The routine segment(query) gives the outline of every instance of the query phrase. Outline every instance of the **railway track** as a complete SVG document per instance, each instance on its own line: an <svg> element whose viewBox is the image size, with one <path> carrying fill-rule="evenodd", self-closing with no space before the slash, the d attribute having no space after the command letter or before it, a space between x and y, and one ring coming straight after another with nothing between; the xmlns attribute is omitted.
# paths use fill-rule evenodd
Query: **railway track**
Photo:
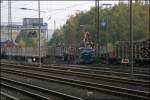
<svg viewBox="0 0 150 100"><path fill-rule="evenodd" d="M42 87L37 86L29 84L14 80L3 77L0 78L1 80L1 86L3 87L12 89L23 93L32 96L32 99L30 100L82 100L84 99L72 96L58 92L42 88ZM4 95L13 100L20 100L20 99L7 94L7 95L3 93L2 95Z"/></svg>
<svg viewBox="0 0 150 100"><path fill-rule="evenodd" d="M51 87L53 91L53 88L57 85L55 84L59 84L59 86L55 87L60 89L56 90L54 89L55 91L59 91L60 93L60 90L64 90L61 92L65 92L63 93L67 94L75 96L82 98L84 99L82 100L104 100L102 99L92 99L94 98L102 98L100 97L107 99L107 98L112 99L110 98L115 98L115 100L123 100L121 99L117 99L120 97L113 96L106 94L103 96L104 93L97 93L94 91L92 89L92 92L94 92L94 95L89 95L92 94L87 92L89 91L87 91L89 88L88 89L84 87L83 87L80 85L77 86L77 84L74 84L68 81L68 82L63 81L49 78L36 76L35 77L32 75L26 76L29 74L22 73L22 75L20 74L16 74L9 72L7 74L7 72L3 72L1 73L6 75L5 73L10 76L13 76L14 78L10 77L15 80L16 80L15 78L16 76L17 78L17 81L21 81L26 82L30 84L33 84L35 86L39 86L47 89L51 89ZM27 79L30 78L31 80L31 77L33 81L30 80L30 82L27 82L29 81L20 77L26 77ZM54 85L49 86L52 82ZM74 89L72 91L72 87L73 88L78 88L74 90ZM48 82L46 86L45 80L46 81ZM131 100L129 99L122 99L125 100ZM63 89L60 87L64 87L64 89ZM36 81L38 80L42 80L40 81ZM40 83L42 81L41 85ZM91 99L88 98L93 98ZM19 77L17 76L19 75ZM67 91L69 92L67 93L67 92ZM72 100L71 98L70 100ZM69 90L71 91L69 91L68 90ZM96 94L96 97L95 96Z"/></svg>
<svg viewBox="0 0 150 100"><path fill-rule="evenodd" d="M120 72L131 73L131 67L129 66L117 65L119 66L115 65L117 66L113 65L105 65L107 64L103 65L102 64L100 65L80 65L82 66L75 65L71 65L71 67L76 67L83 68L87 67L89 69L102 70L106 70ZM146 67L142 68L143 67L134 67L133 72L136 74L149 74L149 72L150 68Z"/></svg>
<svg viewBox="0 0 150 100"><path fill-rule="evenodd" d="M71 69L69 70L74 71L84 72L91 73L99 74L108 75L113 75L114 77L114 75L118 76L127 77L131 77L131 76L138 79L144 79L149 80L150 79L150 75L146 74L133 74L125 72L121 72L106 70L107 69L103 70L105 69L96 69L92 68L78 67L74 67L74 65L67 66L63 66L63 67L59 65L43 65L43 67L47 68L51 68L65 70Z"/></svg>
<svg viewBox="0 0 150 100"><path fill-rule="evenodd" d="M19 70L14 69L16 70L14 70L6 69L2 68L2 72L12 73L14 74L21 75L25 75L29 77L35 78L39 78L43 80L47 80L52 81L52 79L58 82L60 82L64 84L74 85L75 86L82 87L98 91L101 91L115 94L119 95L126 96L133 98L140 99L149 99L149 92L139 91L133 90L135 89L130 89L124 88L113 86L108 85L100 84L89 82L76 80L63 78L59 77L56 77L48 75L41 74L33 72L31 72L33 73ZM23 68L26 69L26 67ZM42 70L41 67L40 70ZM36 69L38 69L37 67Z"/></svg>
<svg viewBox="0 0 150 100"><path fill-rule="evenodd" d="M54 66L63 66L61 65L65 66L63 67L68 66L76 68L86 69L89 70L87 69L92 70L100 70L105 71L116 72L125 73L126 75L126 72L129 76L131 73L131 67L127 66L121 66L107 65L75 65L61 64L51 64ZM148 75L150 74L149 71L150 73L150 68L146 67L143 68L139 67L134 67L133 72L133 74L142 75ZM19 63L23 65L31 65L29 66L33 65L38 66L38 63L31 63L33 64L29 63L21 62L21 63L19 62L13 61L11 62L12 64ZM51 65L42 64L42 66L47 67L45 66L49 66ZM9 62L8 62L5 60L2 61L5 63L11 63Z"/></svg>
<svg viewBox="0 0 150 100"><path fill-rule="evenodd" d="M18 100L20 99L14 96L10 95L7 93L1 91L0 95L1 93L1 100Z"/></svg>
<svg viewBox="0 0 150 100"><path fill-rule="evenodd" d="M111 70L102 69L98 68L100 69L85 67L81 67L77 65L62 65L64 66L58 65L42 65L42 67L46 68L50 68L62 70L67 70L81 72L89 73L94 74L99 74L106 75L117 76L121 77L122 75L122 77L133 78L138 79L149 80L150 79L150 75L148 74L134 74L136 73L133 74L125 72L109 71ZM28 64L25 66L29 65L30 66L39 66L37 64L33 65L35 64L31 65L33 64ZM15 63L9 63L12 64L17 64ZM1 64L5 64L7 63L3 63Z"/></svg>
<svg viewBox="0 0 150 100"><path fill-rule="evenodd" d="M5 66L5 68L9 66L11 66L12 69L12 67L15 68L19 68L24 69L25 67L26 71L28 68L28 72L30 70L42 71L43 72L59 74L59 76L62 75L66 75L75 76L87 78L97 80L114 82L126 84L141 86L145 87L149 87L150 86L149 82L150 84L150 81L140 80L134 79L130 79L122 77L114 76L110 75L96 74L84 72L79 71L75 71L68 69L70 70L65 70L62 68L63 70L60 69L61 68L62 67L58 67L59 69L58 69L56 68L55 70L55 67L49 68L44 68L32 67L20 65L9 64L5 64L8 66Z"/></svg>
<svg viewBox="0 0 150 100"><path fill-rule="evenodd" d="M41 97L40 95L33 93L28 90L23 89L23 86L21 89L18 85L17 87L13 85L14 86L10 85L10 82L8 83L5 82L5 84L2 78L1 79L1 89L2 95L6 98L4 100L10 99L11 100L18 100L22 99L33 100L37 100L35 99L39 100L39 99L48 100L48 98L46 99L46 97Z"/></svg>

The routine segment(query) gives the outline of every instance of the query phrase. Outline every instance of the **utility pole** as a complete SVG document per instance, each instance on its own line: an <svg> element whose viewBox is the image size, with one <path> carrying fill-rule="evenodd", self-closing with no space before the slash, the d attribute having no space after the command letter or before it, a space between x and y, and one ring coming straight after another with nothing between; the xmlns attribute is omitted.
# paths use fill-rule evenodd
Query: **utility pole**
<svg viewBox="0 0 150 100"><path fill-rule="evenodd" d="M99 27L100 29L99 24L99 0L95 0L95 34L97 41L94 43L97 43L98 50L97 54L98 52L98 57L99 55L99 38L100 32Z"/></svg>
<svg viewBox="0 0 150 100"><path fill-rule="evenodd" d="M108 51L108 42L109 44L108 38L108 34L107 32L106 39L106 53L107 51L106 55L106 59L107 63L106 61L107 65L109 63L108 58L109 58ZM106 31L110 30L109 29L108 25L110 24L108 24L110 20L109 16L107 16L106 19L107 20L106 23ZM101 5L106 7L106 9L109 9L110 8L112 4L104 3L106 4L103 4ZM104 14L104 16L105 16L105 15Z"/></svg>
<svg viewBox="0 0 150 100"><path fill-rule="evenodd" d="M100 29L99 24L100 20L99 15L100 17L99 10L99 0L97 0L97 42L99 45L99 38L100 32L99 27Z"/></svg>
<svg viewBox="0 0 150 100"><path fill-rule="evenodd" d="M47 41L48 43L49 37L48 36L49 30L48 29L46 30L47 34ZM47 44L47 45L48 45L49 44Z"/></svg>
<svg viewBox="0 0 150 100"><path fill-rule="evenodd" d="M56 21L54 19L54 32L56 29Z"/></svg>
<svg viewBox="0 0 150 100"><path fill-rule="evenodd" d="M145 1L147 6L148 6L148 27L149 25L148 30L148 40L150 40L150 1L148 0Z"/></svg>
<svg viewBox="0 0 150 100"><path fill-rule="evenodd" d="M2 1L0 0L0 14L1 12L1 5ZM0 17L0 27L1 25L1 15Z"/></svg>
<svg viewBox="0 0 150 100"><path fill-rule="evenodd" d="M130 57L131 71L131 75L133 75L133 39L132 26L132 0L130 0L130 54L131 52Z"/></svg>
<svg viewBox="0 0 150 100"><path fill-rule="evenodd" d="M41 27L40 23L41 25L40 14L40 0L38 0L38 11L39 23L39 67L41 67L41 54L40 41L41 36L40 35L41 31Z"/></svg>
<svg viewBox="0 0 150 100"><path fill-rule="evenodd" d="M12 20L11 7L11 0L8 0L8 31L9 37L7 38L11 40L9 41L12 41Z"/></svg>
<svg viewBox="0 0 150 100"><path fill-rule="evenodd" d="M2 0L0 0L0 14L2 10L1 11L1 6ZM0 17L0 29L1 27L1 15ZM1 30L0 33L1 35ZM1 38L0 41L1 43Z"/></svg>
<svg viewBox="0 0 150 100"><path fill-rule="evenodd" d="M8 40L12 41L9 43L13 43L12 34L12 20L11 7L11 0L8 0ZM11 54L9 58L11 61ZM12 51L12 49L10 49L11 51ZM12 47L11 46L11 48L12 48ZM12 53L12 52L11 52L11 53Z"/></svg>

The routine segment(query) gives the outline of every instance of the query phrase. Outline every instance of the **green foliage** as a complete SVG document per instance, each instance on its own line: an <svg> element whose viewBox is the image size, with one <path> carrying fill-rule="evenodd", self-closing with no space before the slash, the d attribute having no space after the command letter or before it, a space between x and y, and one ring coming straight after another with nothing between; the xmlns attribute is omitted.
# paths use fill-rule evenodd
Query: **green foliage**
<svg viewBox="0 0 150 100"><path fill-rule="evenodd" d="M95 57L94 64L101 64L102 62L100 58L101 57Z"/></svg>
<svg viewBox="0 0 150 100"><path fill-rule="evenodd" d="M128 5L123 3L118 3L120 4L116 5L111 8L104 8L106 9L100 8L100 14L99 19L100 17L100 22L103 20L107 23L105 28L100 26L100 30L99 38L100 44L113 44L118 41L120 40L122 41L126 41L130 40L129 21L129 16L130 14ZM49 44L52 45L50 44L64 43L65 45L74 44L79 44L82 40L82 32L86 30L89 31L90 35L89 39L91 40L89 41L95 41L97 37L96 38L95 31L96 33L95 22L95 9L94 7L89 10L91 11L76 13L76 15L70 17L67 21L65 25L59 29L54 32L52 39L51 39ZM134 41L135 40L147 39L149 36L149 22L148 5L144 4L140 2L137 2L133 4L133 27L132 29Z"/></svg>
<svg viewBox="0 0 150 100"><path fill-rule="evenodd" d="M37 40L38 36L37 38L37 32L34 31L36 30L21 30L19 35L18 35L16 39L16 43L17 43L22 47L30 47L37 46ZM36 35L33 36L29 33L34 32L35 32Z"/></svg>

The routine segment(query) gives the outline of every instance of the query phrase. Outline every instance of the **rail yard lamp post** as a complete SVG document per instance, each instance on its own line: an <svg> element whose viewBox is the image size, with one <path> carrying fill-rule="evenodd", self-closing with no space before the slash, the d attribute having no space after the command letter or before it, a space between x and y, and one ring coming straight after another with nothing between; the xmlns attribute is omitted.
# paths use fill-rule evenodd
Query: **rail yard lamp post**
<svg viewBox="0 0 150 100"><path fill-rule="evenodd" d="M48 34L49 32L47 28L47 43L49 39ZM47 21L51 20L51 17L49 17ZM47 44L48 46L48 43Z"/></svg>
<svg viewBox="0 0 150 100"><path fill-rule="evenodd" d="M109 23L108 25L109 20L109 16L108 15L106 19L107 21L105 23L104 19L102 23L101 22L102 26L106 27L106 31L108 31L108 27ZM108 33L106 36L106 53L107 51L106 55L107 65L108 63L108 55L109 57L108 52ZM101 7L105 6L106 8L110 8L112 4L108 3L103 3L101 6Z"/></svg>
<svg viewBox="0 0 150 100"><path fill-rule="evenodd" d="M108 7L112 5L108 3L104 3L100 5L99 0L95 0L95 26L96 30L95 28L96 32L95 30L95 36L97 36L97 37L98 51L99 51L99 46L100 38L99 40L100 34L100 11L99 7L102 6L100 7L105 6L107 7L108 5ZM100 55L99 52L98 52L98 57Z"/></svg>
<svg viewBox="0 0 150 100"><path fill-rule="evenodd" d="M129 2L130 6L130 54L131 52L130 58L131 70L131 74L133 77L133 39L132 26L132 0L129 1L130 3Z"/></svg>
<svg viewBox="0 0 150 100"><path fill-rule="evenodd" d="M41 27L40 14L40 0L38 0L38 11L39 23L39 67L41 67L41 50L40 45L41 47L40 42L41 42L40 39L41 38L40 35L41 31Z"/></svg>
<svg viewBox="0 0 150 100"><path fill-rule="evenodd" d="M13 39L12 39L12 9L11 9L11 6L12 4L11 4L11 0L8 0L8 41L10 39L11 42L10 43L13 43ZM11 49L10 57L9 58L10 58L10 60L13 58L11 56L13 55L11 54L12 53L12 49ZM14 46L12 45L12 46ZM12 47L11 47L12 48Z"/></svg>
<svg viewBox="0 0 150 100"><path fill-rule="evenodd" d="M96 30L95 28L95 34L97 37L97 44L99 41L99 0L95 0L95 26Z"/></svg>
<svg viewBox="0 0 150 100"><path fill-rule="evenodd" d="M22 10L27 10L38 11L37 9L25 8L18 8ZM40 12L44 13L48 13L45 11L40 10ZM48 20L50 20L49 18Z"/></svg>

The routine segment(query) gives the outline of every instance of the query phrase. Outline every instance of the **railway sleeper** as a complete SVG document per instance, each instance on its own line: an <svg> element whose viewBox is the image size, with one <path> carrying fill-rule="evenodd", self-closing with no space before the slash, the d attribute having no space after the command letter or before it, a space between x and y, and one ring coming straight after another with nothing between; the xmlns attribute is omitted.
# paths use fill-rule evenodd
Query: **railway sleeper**
<svg viewBox="0 0 150 100"><path fill-rule="evenodd" d="M16 72L16 74L25 76L39 79L44 80L51 81L60 82L58 83L68 84L84 88L86 88L99 91L103 92L112 93L117 95L130 96L128 97L139 99L139 98L142 99L146 100L147 99L149 100L149 95L150 93L148 92L141 91L137 91L129 89L117 87L100 84L97 84L89 82L81 81L77 80L73 80L64 78L57 77L47 76L39 74L31 73L20 71L20 74L18 70L18 72ZM11 72L13 71L9 71L7 72Z"/></svg>

